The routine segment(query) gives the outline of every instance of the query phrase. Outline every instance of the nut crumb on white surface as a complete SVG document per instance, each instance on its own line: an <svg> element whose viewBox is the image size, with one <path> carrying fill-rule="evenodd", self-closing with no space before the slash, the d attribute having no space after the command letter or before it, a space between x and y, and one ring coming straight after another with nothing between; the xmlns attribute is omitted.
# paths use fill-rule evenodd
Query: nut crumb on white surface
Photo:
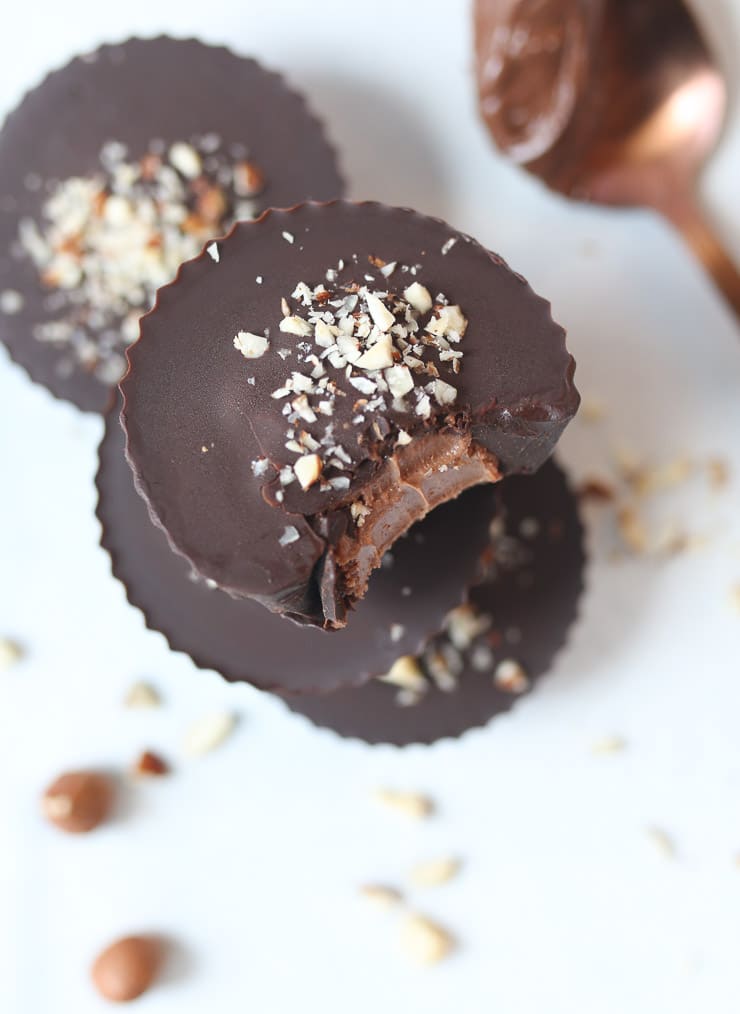
<svg viewBox="0 0 740 1014"><path fill-rule="evenodd" d="M10 638L0 637L0 672L7 670L19 662L23 657L24 653L20 644L16 641Z"/></svg>
<svg viewBox="0 0 740 1014"><path fill-rule="evenodd" d="M359 891L360 897L366 902L376 908L386 910L398 907L401 903L403 899L400 891L392 887L380 884L368 884L360 886Z"/></svg>
<svg viewBox="0 0 740 1014"><path fill-rule="evenodd" d="M374 791L374 798L385 807L412 818L421 819L431 816L435 809L434 802L427 796L419 793L383 788Z"/></svg>
<svg viewBox="0 0 740 1014"><path fill-rule="evenodd" d="M409 876L410 882L417 887L428 887L441 885L450 881L458 874L461 865L459 859L446 857L443 858L419 862L412 867Z"/></svg>
<svg viewBox="0 0 740 1014"><path fill-rule="evenodd" d="M627 745L626 741L622 736L616 735L608 735L594 741L591 746L591 752L595 755L609 755L619 753L625 750Z"/></svg>
<svg viewBox="0 0 740 1014"><path fill-rule="evenodd" d="M218 748L230 737L236 727L237 721L236 717L233 713L224 711L205 715L192 724L186 734L184 741L184 752L191 757L202 756Z"/></svg>
<svg viewBox="0 0 740 1014"><path fill-rule="evenodd" d="M412 913L403 920L400 939L403 952L415 962L424 965L434 965L448 957L453 950L455 945L454 940L450 933L439 924L423 915Z"/></svg>
<svg viewBox="0 0 740 1014"><path fill-rule="evenodd" d="M156 708L162 705L161 698L159 693L156 688L149 683L144 681L138 681L131 686L125 695L124 702L125 706L129 708Z"/></svg>
<svg viewBox="0 0 740 1014"><path fill-rule="evenodd" d="M676 848L674 838L661 828L653 826L646 828L647 837L657 851L663 858L672 859L676 858Z"/></svg>

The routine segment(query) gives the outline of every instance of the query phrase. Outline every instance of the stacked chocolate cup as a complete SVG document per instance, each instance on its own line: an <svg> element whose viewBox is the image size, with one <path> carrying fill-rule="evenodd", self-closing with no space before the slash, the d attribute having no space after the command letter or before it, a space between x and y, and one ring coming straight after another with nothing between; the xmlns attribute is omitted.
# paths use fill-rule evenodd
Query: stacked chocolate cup
<svg viewBox="0 0 740 1014"><path fill-rule="evenodd" d="M444 223L404 209L344 201L334 153L304 102L252 61L191 41L158 39L105 48L49 77L11 116L0 139L0 152L13 151L0 176L0 285L5 301L1 332L13 356L56 394L100 411L121 371L121 352L128 343L128 371L106 414L97 480L103 544L129 597L153 627L200 666L282 695L290 708L318 724L370 742L428 742L461 733L511 706L550 666L576 614L585 563L576 500L550 454L578 405L571 358L547 304L497 256ZM78 113L64 117L73 95Z"/></svg>

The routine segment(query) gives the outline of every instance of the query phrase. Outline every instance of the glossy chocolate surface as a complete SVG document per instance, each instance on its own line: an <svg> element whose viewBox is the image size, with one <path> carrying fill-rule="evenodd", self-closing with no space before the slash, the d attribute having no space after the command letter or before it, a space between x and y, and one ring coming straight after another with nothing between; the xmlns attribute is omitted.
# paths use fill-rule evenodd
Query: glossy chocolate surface
<svg viewBox="0 0 740 1014"><path fill-rule="evenodd" d="M199 667L218 670L229 681L247 681L261 688L280 688L294 692L323 691L362 683L370 677L387 671L400 654L418 652L443 622L448 610L462 601L488 543L488 528L495 502L495 486L480 487L437 509L395 545L389 564L373 574L369 591L347 629L330 634L315 628L302 627L270 613L250 599L237 600L197 578L186 561L171 551L163 532L151 523L145 504L134 488L131 472L124 458L124 435L118 422L118 406L107 415L97 480L99 499L97 513L102 525L102 544L111 556L113 573L125 586L129 600L143 612L148 626L164 634L173 649L188 653Z"/></svg>
<svg viewBox="0 0 740 1014"><path fill-rule="evenodd" d="M86 410L105 411L110 395L109 386L80 365L69 370L65 350L50 342L41 342L33 337L34 328L56 318L47 301L49 293L31 260L13 255L21 219L41 220L41 208L48 194L47 182L94 175L100 171L100 152L106 141L122 142L135 160L145 154L154 140L168 145L199 135L216 135L226 147L243 146L263 171L266 184L256 200L258 212L269 206L289 206L306 199L323 200L340 196L344 189L333 151L325 139L321 125L308 110L303 99L288 88L281 77L223 48L208 46L194 40L175 40L165 37L106 46L52 73L7 117L0 135L0 292L19 293L24 304L18 313L0 314L0 335L15 360L37 381Z"/></svg>
<svg viewBox="0 0 740 1014"><path fill-rule="evenodd" d="M417 705L399 706L397 689L375 679L362 686L315 697L284 698L291 709L340 735L370 742L402 745L433 742L444 737L457 737L469 729L485 725L493 716L509 710L523 695L496 687L491 677L497 663L508 658L522 665L532 689L551 667L576 618L583 589L584 546L577 501L559 467L551 460L533 476L514 476L495 487L498 507L505 522L507 538L498 541L498 556L488 580L471 591L470 603L493 620L489 629L475 638L470 647L460 653L463 665L455 688L445 692L432 684ZM492 653L493 664L485 667L475 663L481 646ZM441 635L432 641L432 648L450 647L449 637Z"/></svg>
<svg viewBox="0 0 740 1014"><path fill-rule="evenodd" d="M155 310L142 320L140 340L129 350L130 371L122 384L129 456L138 486L175 549L202 575L234 595L251 597L304 623L341 626L348 603L339 559L342 537L354 528L350 509L375 482L380 521L390 523L391 509L412 512L455 493L443 488L474 461L482 461L486 474L535 471L547 457L579 404L563 330L552 321L549 305L499 258L438 220L372 203L337 202L327 205L310 204L285 212L270 212L256 223L240 223L219 246L219 262L206 255L184 264L175 283L160 290ZM397 294L414 280L460 306L467 320L460 372L440 363L443 380L455 383L456 399L452 406L434 406L428 419L407 406L359 411L360 396L341 370L325 367L340 391L330 422L347 458L348 490L287 485L282 504L275 499L275 476L296 454L286 449L285 418L277 392L301 362L300 339L278 331L283 298L297 312L292 294L300 281L314 288L342 261L330 286L365 285ZM246 359L232 346L237 332L269 333L270 347L260 358ZM389 463L405 454L418 459L404 482L390 474ZM324 417L305 426L316 438L327 431ZM373 263L378 260L400 265L387 279ZM396 439L403 429L412 441L399 450ZM265 475L253 474L254 462L270 465ZM399 505L398 490L412 503Z"/></svg>

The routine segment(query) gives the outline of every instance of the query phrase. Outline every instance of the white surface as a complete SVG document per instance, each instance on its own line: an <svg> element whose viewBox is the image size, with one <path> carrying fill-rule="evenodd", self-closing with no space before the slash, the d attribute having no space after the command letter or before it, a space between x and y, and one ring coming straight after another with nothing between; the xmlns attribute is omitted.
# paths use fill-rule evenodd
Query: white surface
<svg viewBox="0 0 740 1014"><path fill-rule="evenodd" d="M104 39L163 30L224 41L288 73L329 121L355 195L406 203L443 216L501 252L553 301L555 314L569 329L582 392L606 399L610 416L600 429L575 424L563 442L563 457L577 475L591 474L613 440L633 445L650 459L718 454L734 464L731 489L714 501L699 482L686 503L658 505L712 538L707 550L666 563L609 561L607 534L592 527L588 594L568 648L538 692L488 729L431 748L373 749L320 732L250 688L231 688L168 650L128 605L97 542L93 481L101 423L52 400L0 355L0 630L28 644L28 661L0 677L0 1010L6 1014L92 1014L108 1008L91 992L86 967L100 946L121 932L154 929L176 936L187 952L178 975L138 1003L141 1014L288 1011L561 1014L736 1013L740 999L740 871L733 862L740 849L740 617L728 607L728 588L740 579L740 334L698 269L666 229L646 216L569 208L497 161L475 116L465 3L223 3L213 0L190 15L175 3L104 6L69 0L64 5L18 5L0 40L0 103L9 106L45 69ZM38 818L38 792L63 768L83 764L125 767L142 746L163 750L179 768L172 779L136 789L124 819L82 840L58 834ZM414 895L414 903L460 935L458 956L433 970L412 969L397 949L395 918L363 909L355 887L366 880L398 882L415 858L460 854L465 871L450 885ZM244 715L240 730L218 753L192 762L181 757L182 735L192 719L223 706ZM368 796L380 784L428 790L439 802L439 815L421 826L380 810ZM159 713L124 712L119 701L134 677L151 676L167 700ZM649 824L666 829L677 841L676 860L661 859L645 835ZM629 749L614 757L592 757L591 742L611 732L625 736Z"/></svg>

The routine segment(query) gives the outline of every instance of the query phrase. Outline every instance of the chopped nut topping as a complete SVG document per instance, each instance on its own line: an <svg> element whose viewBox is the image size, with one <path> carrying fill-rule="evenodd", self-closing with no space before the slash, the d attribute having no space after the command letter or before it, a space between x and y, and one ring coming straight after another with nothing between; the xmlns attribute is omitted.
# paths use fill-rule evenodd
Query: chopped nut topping
<svg viewBox="0 0 740 1014"><path fill-rule="evenodd" d="M459 872L460 862L452 857L417 863L410 872L410 879L412 884L417 887L425 887L441 885L449 881Z"/></svg>
<svg viewBox="0 0 740 1014"><path fill-rule="evenodd" d="M378 678L383 682L411 691L424 693L427 688L427 683L418 661L415 657L409 655L398 658L388 673Z"/></svg>
<svg viewBox="0 0 740 1014"><path fill-rule="evenodd" d="M386 332L395 324L395 318L378 296L372 293L368 293L366 299L369 312L374 324L379 327L381 331Z"/></svg>
<svg viewBox="0 0 740 1014"><path fill-rule="evenodd" d="M370 371L375 370L379 370L392 367L394 363L392 341L390 335L386 334L356 360L356 365L361 368Z"/></svg>
<svg viewBox="0 0 740 1014"><path fill-rule="evenodd" d="M269 347L269 342L264 336L254 334L250 332L239 331L233 340L234 347L247 359L254 359L261 358L265 353Z"/></svg>
<svg viewBox="0 0 740 1014"><path fill-rule="evenodd" d="M428 289L418 282L414 282L404 290L404 296L411 305L421 314L427 313L433 307L433 301Z"/></svg>
<svg viewBox="0 0 740 1014"><path fill-rule="evenodd" d="M438 924L421 915L412 914L405 919L402 927L401 938L401 944L405 953L415 961L424 965L436 964L446 958L454 948L454 941L451 935Z"/></svg>
<svg viewBox="0 0 740 1014"><path fill-rule="evenodd" d="M213 135L187 142L177 141L165 155L151 150L129 159L126 146L114 141L104 145L99 157L99 166L88 176L38 182L49 190L37 221L25 217L19 224L19 254L32 261L43 284L51 290L45 302L52 314L33 328L32 335L38 341L55 344L62 352L58 368L67 374L79 365L106 385L118 382L125 368L124 347L138 337L138 318L151 307L156 291L172 278L181 263L197 256L204 242L226 231L236 218L252 218L255 210L248 201L238 200L232 155L220 148L221 140ZM219 260L219 245L211 242L206 251L215 262ZM0 306L7 312L13 312L12 306Z"/></svg>
<svg viewBox="0 0 740 1014"><path fill-rule="evenodd" d="M494 685L499 689L512 694L521 694L529 688L530 682L528 675L519 663L509 658L500 662L496 667L493 678Z"/></svg>
<svg viewBox="0 0 740 1014"><path fill-rule="evenodd" d="M14 290L5 290L0 293L0 312L8 316L14 315L20 312L24 305L24 300L21 294Z"/></svg>
<svg viewBox="0 0 740 1014"><path fill-rule="evenodd" d="M293 244L294 242L294 238L293 234L287 231L283 231L282 236L288 243Z"/></svg>
<svg viewBox="0 0 740 1014"><path fill-rule="evenodd" d="M181 142L177 142L170 147L169 154L169 161L183 176L189 179L193 179L201 174L202 168L202 163L200 155L192 145Z"/></svg>
<svg viewBox="0 0 740 1014"><path fill-rule="evenodd" d="M312 454L304 455L296 461L293 467L302 489L307 490L320 478L322 470L322 461L318 454L314 453Z"/></svg>
<svg viewBox="0 0 740 1014"><path fill-rule="evenodd" d="M279 540L280 546L284 547L291 544L299 539L300 537L298 530L293 526L286 526Z"/></svg>
<svg viewBox="0 0 740 1014"><path fill-rule="evenodd" d="M388 789L377 789L374 795L377 801L388 808L415 819L420 819L428 817L434 812L434 804L430 798L421 794Z"/></svg>
<svg viewBox="0 0 740 1014"><path fill-rule="evenodd" d="M605 408L602 402L596 399L590 398L584 398L580 407L578 418L587 423L594 423L602 421L606 414Z"/></svg>
<svg viewBox="0 0 740 1014"><path fill-rule="evenodd" d="M185 738L184 747L186 754L190 756L199 756L209 753L224 743L234 730L236 726L236 718L233 713L219 712L205 716L192 725Z"/></svg>
<svg viewBox="0 0 740 1014"><path fill-rule="evenodd" d="M490 628L491 622L490 616L479 614L470 604L465 604L452 610L447 616L445 628L452 643L458 650L465 650L471 646L476 638Z"/></svg>

